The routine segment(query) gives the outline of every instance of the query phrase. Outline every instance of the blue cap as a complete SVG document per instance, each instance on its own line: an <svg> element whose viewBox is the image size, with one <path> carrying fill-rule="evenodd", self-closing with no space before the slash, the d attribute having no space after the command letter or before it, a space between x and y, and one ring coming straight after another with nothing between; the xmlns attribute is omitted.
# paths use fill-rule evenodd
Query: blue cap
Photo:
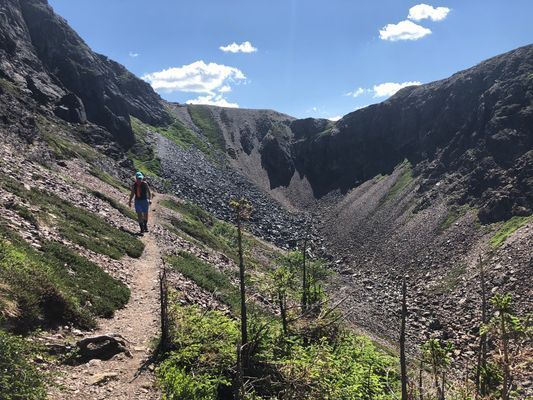
<svg viewBox="0 0 533 400"><path fill-rule="evenodd" d="M135 175L137 179L143 179L144 177L145 176L141 173L143 172L137 172Z"/></svg>

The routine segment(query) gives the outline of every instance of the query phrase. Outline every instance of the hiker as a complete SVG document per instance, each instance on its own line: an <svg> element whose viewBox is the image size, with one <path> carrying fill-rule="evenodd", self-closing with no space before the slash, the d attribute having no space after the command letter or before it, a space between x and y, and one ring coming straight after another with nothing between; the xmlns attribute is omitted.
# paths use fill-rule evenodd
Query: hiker
<svg viewBox="0 0 533 400"><path fill-rule="evenodd" d="M132 188L129 200L129 207L133 206L132 205L132 200L135 196L135 211L137 213L141 236L144 232L148 232L148 228L147 225L148 221L149 205L151 204L152 194L150 190L149 185L144 181L144 176L141 172L137 172L135 176L135 181Z"/></svg>

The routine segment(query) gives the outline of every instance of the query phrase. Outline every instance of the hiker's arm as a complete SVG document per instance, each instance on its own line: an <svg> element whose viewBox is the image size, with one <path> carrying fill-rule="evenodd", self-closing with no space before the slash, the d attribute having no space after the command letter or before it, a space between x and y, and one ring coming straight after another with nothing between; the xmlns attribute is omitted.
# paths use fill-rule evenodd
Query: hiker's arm
<svg viewBox="0 0 533 400"><path fill-rule="evenodd" d="M152 197L152 193L149 185L147 184L146 183L147 191L147 197L150 202L151 202L153 195Z"/></svg>
<svg viewBox="0 0 533 400"><path fill-rule="evenodd" d="M131 189L128 205L129 203L129 207L131 207L132 203L132 200L134 196L134 191L132 187L132 191Z"/></svg>

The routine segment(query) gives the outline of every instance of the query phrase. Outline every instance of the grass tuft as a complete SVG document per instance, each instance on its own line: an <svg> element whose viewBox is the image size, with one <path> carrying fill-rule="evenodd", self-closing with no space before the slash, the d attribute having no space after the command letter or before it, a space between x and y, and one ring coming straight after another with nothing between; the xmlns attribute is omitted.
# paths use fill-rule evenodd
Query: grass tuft
<svg viewBox="0 0 533 400"><path fill-rule="evenodd" d="M189 236L214 250L224 253L229 257L235 260L237 256L235 248L235 244L236 232L233 226L217 219L196 205L191 203L180 203L170 200L164 200L161 204L166 207L181 214L182 219L172 218L171 221L172 225Z"/></svg>
<svg viewBox="0 0 533 400"><path fill-rule="evenodd" d="M234 286L226 275L211 265L186 252L181 252L176 256L169 257L168 260L173 269L179 272L202 288L214 294L217 299L231 308L235 313L239 312L240 302L240 295L238 289Z"/></svg>
<svg viewBox="0 0 533 400"><path fill-rule="evenodd" d="M517 230L528 223L533 220L533 215L528 216L515 216L510 219L502 224L498 230L490 240L490 244L493 248L497 248L501 246L507 239L510 236Z"/></svg>

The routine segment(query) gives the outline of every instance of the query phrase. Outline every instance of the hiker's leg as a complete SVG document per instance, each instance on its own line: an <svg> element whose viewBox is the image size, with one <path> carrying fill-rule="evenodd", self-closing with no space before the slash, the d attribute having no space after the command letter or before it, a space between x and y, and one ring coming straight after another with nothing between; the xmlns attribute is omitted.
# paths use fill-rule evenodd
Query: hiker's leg
<svg viewBox="0 0 533 400"><path fill-rule="evenodd" d="M141 233L144 232L144 216L142 212L137 212L138 222L140 227Z"/></svg>
<svg viewBox="0 0 533 400"><path fill-rule="evenodd" d="M148 232L148 227L147 225L149 216L149 212L147 211L145 214L144 224L144 228L145 232Z"/></svg>

